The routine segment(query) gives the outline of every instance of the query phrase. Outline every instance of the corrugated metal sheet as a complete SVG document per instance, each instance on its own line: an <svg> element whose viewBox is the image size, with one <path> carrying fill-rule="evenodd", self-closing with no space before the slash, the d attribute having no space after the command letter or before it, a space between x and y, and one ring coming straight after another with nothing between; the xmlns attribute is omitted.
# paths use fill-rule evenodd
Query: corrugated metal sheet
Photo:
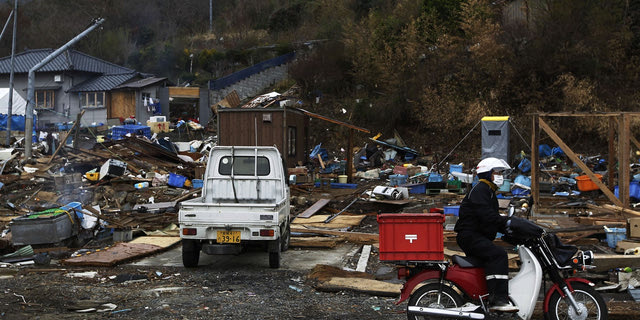
<svg viewBox="0 0 640 320"><path fill-rule="evenodd" d="M69 88L69 92L84 92L103 91L107 91L111 90L125 82L130 80L134 78L138 73L130 73L128 74L106 75L99 76L88 80L70 89Z"/></svg>
<svg viewBox="0 0 640 320"><path fill-rule="evenodd" d="M134 70L117 65L88 55L74 50L68 50L42 67L39 72L81 71L103 74L123 74L135 72ZM34 50L29 50L15 55L14 64L14 73L26 73L34 66L55 51L52 49L38 49ZM0 59L0 73L9 73L11 57L9 56Z"/></svg>
<svg viewBox="0 0 640 320"><path fill-rule="evenodd" d="M142 79L136 81L125 83L116 87L116 89L129 88L143 88L147 86L151 85L164 81L168 80L167 79L166 77L158 78L160 77L150 77Z"/></svg>

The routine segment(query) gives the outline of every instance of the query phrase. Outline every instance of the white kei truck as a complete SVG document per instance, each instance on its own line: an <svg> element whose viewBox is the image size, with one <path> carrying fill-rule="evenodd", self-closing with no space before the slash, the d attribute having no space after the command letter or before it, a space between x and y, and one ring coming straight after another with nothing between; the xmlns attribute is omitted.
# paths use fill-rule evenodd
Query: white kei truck
<svg viewBox="0 0 640 320"><path fill-rule="evenodd" d="M288 181L282 158L277 148L273 147L235 146L215 146L210 151L203 182L202 193L200 197L185 201L180 204L179 215L180 234L182 241L182 258L184 267L198 267L200 251L210 255L219 255L240 254L246 245L263 244L269 254L269 267L280 268L281 252L288 249L290 241L290 206Z"/></svg>

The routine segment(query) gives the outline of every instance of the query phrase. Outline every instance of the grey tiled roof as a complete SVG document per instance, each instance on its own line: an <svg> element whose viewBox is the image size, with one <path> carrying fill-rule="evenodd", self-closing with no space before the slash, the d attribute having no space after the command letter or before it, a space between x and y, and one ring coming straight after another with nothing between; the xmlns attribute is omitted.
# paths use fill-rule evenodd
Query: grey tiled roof
<svg viewBox="0 0 640 320"><path fill-rule="evenodd" d="M69 49L64 52L42 67L37 71L41 72L80 71L103 74L126 74L136 72L134 70L127 68L96 58L75 50ZM15 55L14 64L14 73L28 73L29 69L36 65L55 51L52 49L37 49L26 51ZM10 72L10 66L11 56L0 58L0 74L5 74Z"/></svg>
<svg viewBox="0 0 640 320"><path fill-rule="evenodd" d="M135 72L126 74L104 75L93 78L83 82L72 88L67 91L71 92L102 91L107 91L111 90L121 84L132 79L139 74Z"/></svg>

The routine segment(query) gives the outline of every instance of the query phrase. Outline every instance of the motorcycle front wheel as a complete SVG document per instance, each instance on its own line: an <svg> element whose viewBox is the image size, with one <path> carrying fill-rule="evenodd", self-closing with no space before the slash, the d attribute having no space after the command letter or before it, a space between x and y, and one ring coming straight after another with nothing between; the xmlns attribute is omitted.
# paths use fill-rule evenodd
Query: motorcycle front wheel
<svg viewBox="0 0 640 320"><path fill-rule="evenodd" d="M446 285L442 286L442 293L438 304L438 299L440 284L438 283L431 283L423 286L416 290L411 296L408 302L408 307L411 306L425 307L438 308L442 309L459 307L464 304L464 299L454 290L450 287ZM411 314L407 314L409 320L430 319L443 319L443 318L415 316Z"/></svg>
<svg viewBox="0 0 640 320"><path fill-rule="evenodd" d="M576 312L568 299L562 297L557 291L550 296L548 312L545 316L546 319L555 320L571 319L572 320L587 320L591 319L598 320L606 320L608 313L607 307L602 297L591 287L583 283L571 283L574 290L573 295L580 309L580 313Z"/></svg>

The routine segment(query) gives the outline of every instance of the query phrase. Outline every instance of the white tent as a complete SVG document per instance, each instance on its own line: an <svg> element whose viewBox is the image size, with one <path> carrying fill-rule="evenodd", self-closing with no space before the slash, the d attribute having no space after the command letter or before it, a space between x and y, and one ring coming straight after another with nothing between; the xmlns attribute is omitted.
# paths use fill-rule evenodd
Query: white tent
<svg viewBox="0 0 640 320"><path fill-rule="evenodd" d="M14 89L13 94L12 115L25 115L27 101L20 96ZM9 92L9 88L0 88L0 114L8 114Z"/></svg>

